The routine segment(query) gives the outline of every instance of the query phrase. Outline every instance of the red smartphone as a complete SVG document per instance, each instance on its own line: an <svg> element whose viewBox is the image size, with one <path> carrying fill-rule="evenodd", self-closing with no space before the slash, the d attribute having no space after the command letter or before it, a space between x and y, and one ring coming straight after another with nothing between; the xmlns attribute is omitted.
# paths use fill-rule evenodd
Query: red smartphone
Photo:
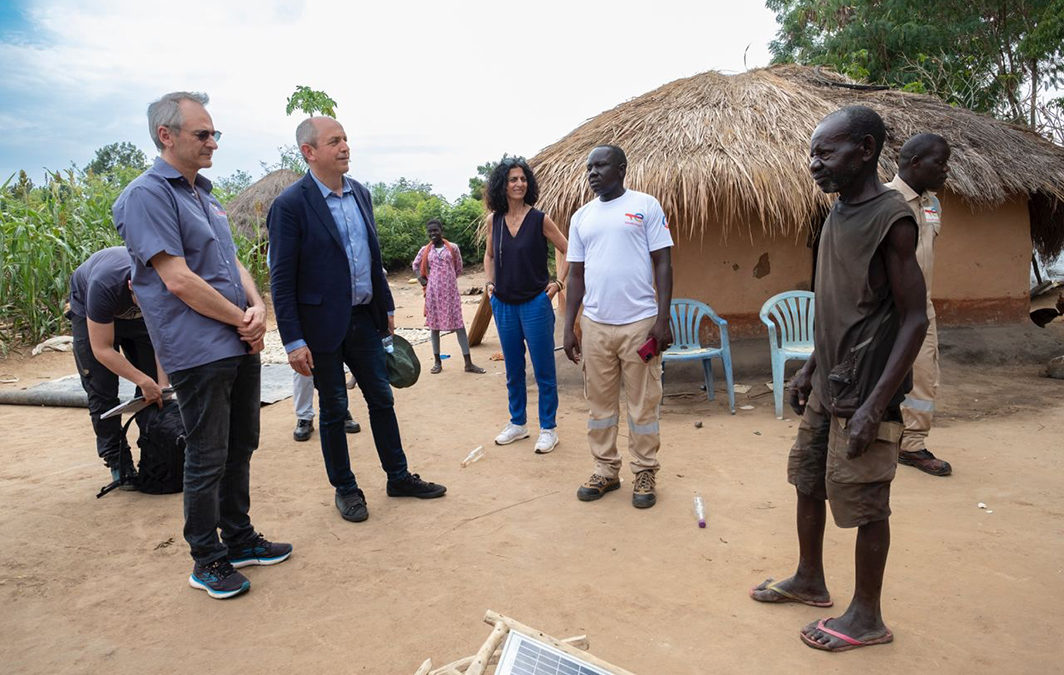
<svg viewBox="0 0 1064 675"><path fill-rule="evenodd" d="M658 351L656 339L652 336L636 351L643 361L647 362L657 355Z"/></svg>

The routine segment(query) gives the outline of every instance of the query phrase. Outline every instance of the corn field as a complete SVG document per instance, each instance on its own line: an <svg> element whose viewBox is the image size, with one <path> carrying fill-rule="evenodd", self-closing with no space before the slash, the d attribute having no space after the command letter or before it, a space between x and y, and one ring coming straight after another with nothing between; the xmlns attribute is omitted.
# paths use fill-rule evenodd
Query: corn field
<svg viewBox="0 0 1064 675"><path fill-rule="evenodd" d="M69 327L63 313L69 294L69 279L74 270L93 253L103 248L123 244L112 222L111 207L128 180L93 176L72 169L62 173L52 173L43 186L23 188L9 180L0 186L0 355L21 344L34 344L50 336L69 333ZM262 284L268 277L263 242L236 237L240 257L258 283Z"/></svg>

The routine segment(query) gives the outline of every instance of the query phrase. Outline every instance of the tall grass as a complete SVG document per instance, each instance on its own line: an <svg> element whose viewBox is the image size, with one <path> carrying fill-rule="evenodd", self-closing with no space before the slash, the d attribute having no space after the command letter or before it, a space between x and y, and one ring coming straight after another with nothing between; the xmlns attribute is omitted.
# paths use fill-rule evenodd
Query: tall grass
<svg viewBox="0 0 1064 675"><path fill-rule="evenodd" d="M123 243L113 224L111 208L124 187L139 172L126 170L103 178L72 169L51 174L44 185L30 188L12 184L12 178L0 186L0 354L5 354L16 345L37 342L50 336L70 332L62 311L69 294L69 278L77 267L96 251ZM236 236L239 257L260 285L268 278L264 242Z"/></svg>
<svg viewBox="0 0 1064 675"><path fill-rule="evenodd" d="M9 178L0 188L0 355L20 344L35 343L50 336L70 331L62 312L69 293L69 279L74 270L96 250L123 244L113 225L111 207L126 185L142 171L139 167L117 166L104 177L75 169L50 174L44 185L34 187L23 177L15 183ZM434 216L444 223L446 237L460 246L467 263L481 260L484 245L475 235L484 213L481 201L466 197L453 204L432 193L429 185L402 179L390 185L378 184L371 186L385 266L391 269L408 267L421 246L426 243L425 222ZM265 294L269 275L266 232L251 237L233 231L239 258ZM215 194L224 203L235 195L221 180Z"/></svg>
<svg viewBox="0 0 1064 675"><path fill-rule="evenodd" d="M45 185L28 190L14 190L9 187L10 180L0 187L0 352L6 353L15 343L36 341L59 332L63 324L63 308L68 296L70 275L88 256L99 249L120 244L120 239L112 224L110 208L121 188L101 178L80 176L74 170L50 175Z"/></svg>

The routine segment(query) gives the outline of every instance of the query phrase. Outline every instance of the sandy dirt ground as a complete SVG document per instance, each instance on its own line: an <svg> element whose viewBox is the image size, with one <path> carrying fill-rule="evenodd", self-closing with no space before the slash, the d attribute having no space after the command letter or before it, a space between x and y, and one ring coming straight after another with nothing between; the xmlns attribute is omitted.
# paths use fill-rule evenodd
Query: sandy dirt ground
<svg viewBox="0 0 1064 675"><path fill-rule="evenodd" d="M488 357L499 349L493 326L472 355L488 374L464 374L455 338L443 337L444 371L396 394L397 412L412 469L450 488L444 499L429 501L389 499L370 438L364 401L355 391L350 409L368 430L350 438L353 462L368 500L371 519L359 525L343 521L335 510L315 434L310 443L295 443L290 400L263 408L260 446L252 463L252 521L267 537L294 543L293 558L279 566L247 568L251 593L221 603L186 585L191 563L182 535L181 497L116 492L98 500L93 496L106 479L85 409L0 406L0 661L3 672L55 673L236 672L411 673L429 656L437 666L473 653L491 630L481 619L489 607L559 637L588 633L593 653L637 673L782 672L892 672L1039 673L1057 671L1064 652L1064 460L1060 429L1064 382L1039 376L1045 358L1064 351L1064 324L1032 327L951 330L943 336L943 390L931 449L954 464L954 475L943 480L900 466L893 490L892 544L883 597L884 617L896 636L894 644L834 655L810 650L797 637L804 623L841 612L852 594L854 531L827 526L825 550L828 583L837 604L833 609L754 603L746 590L767 577L789 576L797 560L793 490L785 481L785 459L797 426L792 412L778 422L762 385L767 379L767 345L754 343L736 365L736 381L759 385L736 403L755 407L730 416L722 393L711 403L698 390L698 366L670 378L662 420L658 505L644 512L631 507L628 467L622 489L590 504L576 501L575 490L593 468L584 438L586 411L577 371L558 352L561 377L560 446L552 455L535 456L534 386L530 394L533 438L500 449L491 442L507 418L503 364ZM50 353L31 359L15 355L0 361L0 379L20 378L12 388L75 372L71 355ZM421 326L420 292L395 277L399 326ZM694 492L705 496L708 528L698 529L691 509ZM463 470L459 461L478 444L488 449L485 459ZM460 279L461 289L478 283L476 274ZM416 348L430 365L429 344ZM470 319L476 298L464 305Z"/></svg>

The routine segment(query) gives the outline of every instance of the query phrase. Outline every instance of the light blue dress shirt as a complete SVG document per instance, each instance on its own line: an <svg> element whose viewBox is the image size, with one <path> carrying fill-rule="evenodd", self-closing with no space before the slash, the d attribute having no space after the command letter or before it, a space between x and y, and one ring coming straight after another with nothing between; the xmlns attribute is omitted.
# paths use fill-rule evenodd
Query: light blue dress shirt
<svg viewBox="0 0 1064 675"><path fill-rule="evenodd" d="M368 304L372 298L371 258L366 224L354 196L352 188L344 181L343 194L339 196L322 183L311 171L311 177L320 190L345 246L349 267L351 286L352 306ZM301 339L284 345L287 353L307 344Z"/></svg>
<svg viewBox="0 0 1064 675"><path fill-rule="evenodd" d="M368 241L367 227L353 194L353 190L345 181L342 197L337 195L326 186L311 171L311 176L321 191L342 239L345 243L349 266L352 290L352 305L368 304L372 298L372 283L370 269L370 252Z"/></svg>

